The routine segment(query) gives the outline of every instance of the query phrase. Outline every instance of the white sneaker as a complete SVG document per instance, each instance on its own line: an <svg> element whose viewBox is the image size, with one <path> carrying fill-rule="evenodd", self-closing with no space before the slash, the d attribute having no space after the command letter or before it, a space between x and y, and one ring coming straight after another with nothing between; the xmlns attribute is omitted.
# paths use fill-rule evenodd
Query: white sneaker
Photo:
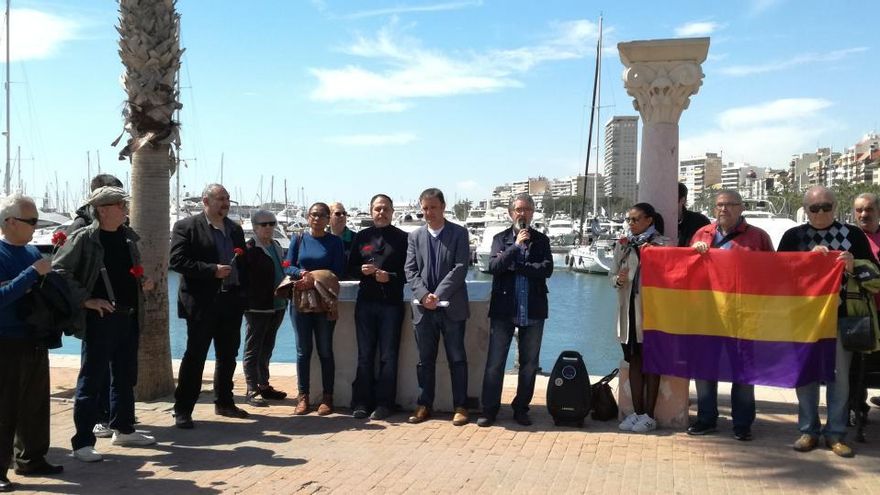
<svg viewBox="0 0 880 495"><path fill-rule="evenodd" d="M114 432L112 441L112 445L121 446L146 446L155 444L156 442L154 437L135 432L124 434L118 432Z"/></svg>
<svg viewBox="0 0 880 495"><path fill-rule="evenodd" d="M113 434L113 430L109 428L109 425L105 423L96 423L93 429L93 433L96 438L110 438Z"/></svg>
<svg viewBox="0 0 880 495"><path fill-rule="evenodd" d="M633 426L631 431L637 433L642 433L655 430L657 427L656 421L647 414L642 414L644 415L640 415L637 421Z"/></svg>
<svg viewBox="0 0 880 495"><path fill-rule="evenodd" d="M87 446L73 451L72 456L76 459L83 462L97 462L103 460L103 456L99 453L91 446Z"/></svg>
<svg viewBox="0 0 880 495"><path fill-rule="evenodd" d="M624 431L632 431L634 426L637 422L639 420L640 416L635 413L631 413L631 414L627 416L618 426L619 430Z"/></svg>

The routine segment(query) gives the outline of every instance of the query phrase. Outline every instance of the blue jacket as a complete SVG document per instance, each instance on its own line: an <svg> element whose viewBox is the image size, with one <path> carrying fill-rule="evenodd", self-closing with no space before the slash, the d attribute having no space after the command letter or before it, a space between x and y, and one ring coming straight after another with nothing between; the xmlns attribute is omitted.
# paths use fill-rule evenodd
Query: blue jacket
<svg viewBox="0 0 880 495"><path fill-rule="evenodd" d="M21 339L29 338L32 328L19 317L17 310L22 299L38 280L38 273L31 265L41 257L35 246L15 246L0 240L0 338Z"/></svg>
<svg viewBox="0 0 880 495"><path fill-rule="evenodd" d="M519 248L515 245L516 236L512 227L495 235L493 239L489 264L489 272L493 274L493 281L489 312L489 318L514 318L516 309L516 295L515 284L517 274L524 275L529 282L528 305L528 319L545 319L549 316L546 279L551 276L553 269L552 254L547 236L530 228L530 242L526 262L516 263Z"/></svg>

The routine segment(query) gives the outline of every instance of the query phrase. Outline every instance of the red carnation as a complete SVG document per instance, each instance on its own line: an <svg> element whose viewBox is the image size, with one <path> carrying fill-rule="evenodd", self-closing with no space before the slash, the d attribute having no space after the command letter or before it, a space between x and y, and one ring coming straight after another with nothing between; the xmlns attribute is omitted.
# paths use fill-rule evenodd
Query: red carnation
<svg viewBox="0 0 880 495"><path fill-rule="evenodd" d="M67 236L64 231L58 231L53 234L51 240L51 244L59 248L66 242Z"/></svg>
<svg viewBox="0 0 880 495"><path fill-rule="evenodd" d="M239 256L244 254L244 250L242 248L238 248L238 247L233 249L234 256Z"/></svg>
<svg viewBox="0 0 880 495"><path fill-rule="evenodd" d="M621 237L618 242L623 246L625 246L629 243L629 239L626 237Z"/></svg>
<svg viewBox="0 0 880 495"><path fill-rule="evenodd" d="M288 260L284 260L281 265L284 268L289 268L291 265L290 261Z"/></svg>
<svg viewBox="0 0 880 495"><path fill-rule="evenodd" d="M143 277L144 273L144 269L143 266L139 265L133 265L129 271L131 275L135 278L139 279L139 278Z"/></svg>
<svg viewBox="0 0 880 495"><path fill-rule="evenodd" d="M365 254L368 254L372 252L374 248L372 245L365 245L361 248L361 252Z"/></svg>

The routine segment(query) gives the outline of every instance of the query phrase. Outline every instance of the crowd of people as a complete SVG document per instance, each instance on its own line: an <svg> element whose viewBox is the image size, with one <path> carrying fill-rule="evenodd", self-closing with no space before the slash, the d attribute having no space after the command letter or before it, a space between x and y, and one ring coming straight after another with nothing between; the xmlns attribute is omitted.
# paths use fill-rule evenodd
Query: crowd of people
<svg viewBox="0 0 880 495"><path fill-rule="evenodd" d="M354 313L358 365L350 405L354 418L382 420L395 412L400 340L406 305L410 305L418 358L418 400L408 422L418 424L431 418L435 399L436 363L442 336L452 384L453 424L459 426L470 422L467 400L468 367L464 328L470 315L466 279L470 257L467 229L446 220L444 194L429 187L418 198L426 224L409 234L390 224L395 209L391 197L378 193L369 201L373 226L354 233L346 227L347 209L340 203L314 203L308 210L308 228L293 236L286 257L272 235L278 220L269 210L252 211L254 237L246 240L241 226L229 219L230 197L223 185L213 183L203 190L203 212L178 221L171 230L170 269L181 274L177 315L186 321L187 338L174 395L173 422L180 429L195 428L193 416L209 346L215 345L214 413L242 419L250 414L234 402L233 383L243 318L246 322L244 353L245 401L250 407L265 407L288 396L270 384L269 366L279 327L288 311L296 329L297 377L296 415L334 413L335 366L333 340L340 278L360 281ZM20 475L60 474L63 467L46 462L49 443L49 349L60 345L60 335L43 333L18 310L44 289L46 279L61 276L64 294L74 308L67 328L83 341L74 404L73 458L86 462L101 461L95 438L111 436L114 446L146 446L156 439L135 430L134 390L137 380L137 353L145 294L155 288L141 264L137 234L127 223L129 197L115 177L102 175L92 180L92 191L68 237L49 260L29 244L39 215L32 199L16 194L3 199L0 211L0 492L14 489L6 474L11 466ZM494 236L489 270L493 277L489 308L490 332L477 426L486 427L498 421L505 364L513 337L517 335L519 352L517 391L511 405L516 423L531 426L529 407L534 391L544 324L548 316L547 280L554 272L548 237L530 226L536 206L529 194L518 194L509 201L510 227ZM644 248L669 245L662 216L648 203L637 203L627 210L628 237L615 245L610 281L618 293L617 335L629 368L627 382L634 410L618 425L622 431L647 432L657 428L655 410L661 378L643 369L640 263ZM836 199L829 189L814 186L803 197L809 223L788 230L776 250L833 252L850 273L855 258L877 263L880 207L876 195L864 194L855 199L856 226L835 221ZM715 194L715 222L685 209L687 190L679 184L679 246L691 246L698 254L714 249L774 251L768 234L743 219L743 201L738 192L726 189ZM798 387L800 438L793 444L796 451L815 449L821 434L834 453L847 457L854 453L844 441L849 407L849 353L838 344L835 381L828 383L828 422L820 429L817 382ZM731 390L734 437L751 441L755 413L754 385L733 383ZM717 430L717 382L697 380L697 417L687 433L700 436ZM321 367L321 395L311 395L310 361L316 349ZM405 283L412 289L413 301L403 301Z"/></svg>

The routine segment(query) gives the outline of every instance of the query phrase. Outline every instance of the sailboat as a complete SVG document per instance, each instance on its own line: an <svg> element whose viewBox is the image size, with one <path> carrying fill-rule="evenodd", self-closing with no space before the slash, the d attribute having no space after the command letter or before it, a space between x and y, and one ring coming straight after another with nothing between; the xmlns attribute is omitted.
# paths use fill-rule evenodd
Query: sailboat
<svg viewBox="0 0 880 495"><path fill-rule="evenodd" d="M611 265L613 241L611 237L613 226L607 222L603 225L600 219L598 204L599 150L601 129L600 123L601 81L602 16L599 20L599 34L597 43L595 71L588 139L588 143L584 174L585 182L582 197L582 205L578 236L580 244L569 251L566 261L571 270L586 273L607 274ZM588 231L585 238L584 231L586 223L586 186L588 182L590 155L592 148L592 144L594 124L596 125L597 158L593 186L592 220L590 218Z"/></svg>

